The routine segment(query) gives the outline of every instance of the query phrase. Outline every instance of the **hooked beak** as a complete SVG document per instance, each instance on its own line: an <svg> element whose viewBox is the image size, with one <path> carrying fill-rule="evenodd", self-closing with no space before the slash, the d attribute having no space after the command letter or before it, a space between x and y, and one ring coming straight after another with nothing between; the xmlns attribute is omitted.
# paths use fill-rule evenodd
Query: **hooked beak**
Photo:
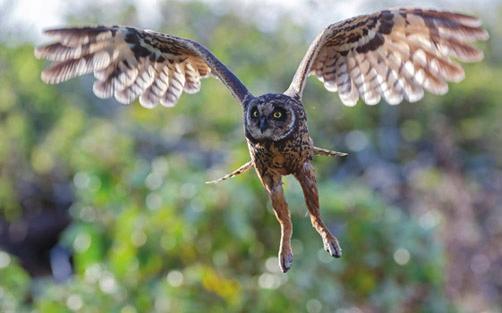
<svg viewBox="0 0 502 313"><path fill-rule="evenodd" d="M261 117L259 120L259 121L258 125L261 132L262 133L266 130L268 126L265 117Z"/></svg>

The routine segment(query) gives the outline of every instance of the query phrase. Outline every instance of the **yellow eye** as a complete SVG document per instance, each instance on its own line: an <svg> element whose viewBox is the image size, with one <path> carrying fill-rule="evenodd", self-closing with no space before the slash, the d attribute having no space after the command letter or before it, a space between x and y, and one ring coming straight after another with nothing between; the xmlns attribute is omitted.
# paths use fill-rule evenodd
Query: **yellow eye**
<svg viewBox="0 0 502 313"><path fill-rule="evenodd" d="M256 110L252 112L252 116L255 118L258 117L258 111Z"/></svg>
<svg viewBox="0 0 502 313"><path fill-rule="evenodd" d="M273 117L277 119L281 118L282 117L282 113L280 111L276 111L273 113Z"/></svg>

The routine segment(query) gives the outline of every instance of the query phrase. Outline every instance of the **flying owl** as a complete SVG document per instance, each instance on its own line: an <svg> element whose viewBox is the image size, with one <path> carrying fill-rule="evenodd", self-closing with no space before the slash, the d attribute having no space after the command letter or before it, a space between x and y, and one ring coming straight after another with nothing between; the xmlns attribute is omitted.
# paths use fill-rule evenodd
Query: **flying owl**
<svg viewBox="0 0 502 313"><path fill-rule="evenodd" d="M126 105L139 98L139 103L146 108L152 108L159 104L166 107L174 106L183 92L196 93L200 89L202 77L214 76L224 83L242 107L244 130L251 160L238 169L214 182L218 182L242 173L253 167L271 200L274 211L281 228L281 235L278 260L280 268L284 273L290 269L293 255L291 246L292 224L282 185L282 176L293 174L301 185L312 225L322 238L325 250L334 257L341 257L341 247L320 216L317 184L312 160L315 155L337 156L343 153L316 147L308 131L306 114L302 100L302 96L307 77L314 74L330 92L338 92L343 105L354 106L360 98L369 105L377 104L383 98L388 104L397 104L403 101L416 102L424 96L424 90L437 94L445 94L448 89L447 82L460 82L464 77L463 68L451 58L466 62L480 61L484 54L471 45L474 41L487 39L488 35L477 18L463 14L424 9L392 9L352 18L330 25L314 39L298 67L290 85L284 93L272 93L254 96L238 78L204 46L195 41L153 31L121 26L72 27L47 30L45 33L53 38L55 42L35 48L35 56L55 62L42 72L42 81L51 84L56 84L77 76L92 73L96 79L92 89L99 98L113 98Z"/></svg>

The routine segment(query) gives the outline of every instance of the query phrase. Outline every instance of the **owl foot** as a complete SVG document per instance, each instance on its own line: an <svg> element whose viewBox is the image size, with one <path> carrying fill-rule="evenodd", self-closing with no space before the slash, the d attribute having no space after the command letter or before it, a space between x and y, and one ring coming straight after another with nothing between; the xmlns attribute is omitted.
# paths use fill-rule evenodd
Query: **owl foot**
<svg viewBox="0 0 502 313"><path fill-rule="evenodd" d="M334 237L324 237L323 239L324 249L332 256L336 258L340 258L342 254L342 250L339 244L337 239L333 236Z"/></svg>
<svg viewBox="0 0 502 313"><path fill-rule="evenodd" d="M279 254L279 266L282 272L285 273L291 268L293 260L293 255L291 251L290 250L288 251L281 251Z"/></svg>

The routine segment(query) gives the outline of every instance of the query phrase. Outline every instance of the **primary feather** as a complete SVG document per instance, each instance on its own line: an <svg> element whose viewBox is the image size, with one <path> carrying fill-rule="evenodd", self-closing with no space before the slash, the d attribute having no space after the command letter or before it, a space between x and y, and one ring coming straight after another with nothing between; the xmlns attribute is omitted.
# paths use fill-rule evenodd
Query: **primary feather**
<svg viewBox="0 0 502 313"><path fill-rule="evenodd" d="M199 91L202 79L212 74L218 77L241 102L249 92L244 86L216 57L200 44L190 40L156 32L128 27L115 26L111 27L98 26L94 27L74 27L47 30L46 34L54 38L55 42L35 48L35 56L55 62L41 73L43 81L53 85L81 75L93 73L96 79L92 89L98 97L105 98L113 97L118 101L125 104L131 103L138 98L142 106L152 108L159 103L169 107L175 105L183 92L192 93Z"/></svg>
<svg viewBox="0 0 502 313"><path fill-rule="evenodd" d="M410 102L418 101L423 97L424 89L435 94L445 94L448 89L447 82L458 82L464 78L464 72L461 66L451 59L453 57L464 62L479 61L483 56L482 52L471 45L474 41L488 39L488 34L481 26L477 18L463 14L420 9L394 9L356 17L330 25L314 40L298 68L286 94L301 97L307 75L314 75L323 82L326 89L333 92L337 91L343 103L349 106L355 105L360 97L366 104L377 104L382 96L388 103L397 104L404 99Z"/></svg>

